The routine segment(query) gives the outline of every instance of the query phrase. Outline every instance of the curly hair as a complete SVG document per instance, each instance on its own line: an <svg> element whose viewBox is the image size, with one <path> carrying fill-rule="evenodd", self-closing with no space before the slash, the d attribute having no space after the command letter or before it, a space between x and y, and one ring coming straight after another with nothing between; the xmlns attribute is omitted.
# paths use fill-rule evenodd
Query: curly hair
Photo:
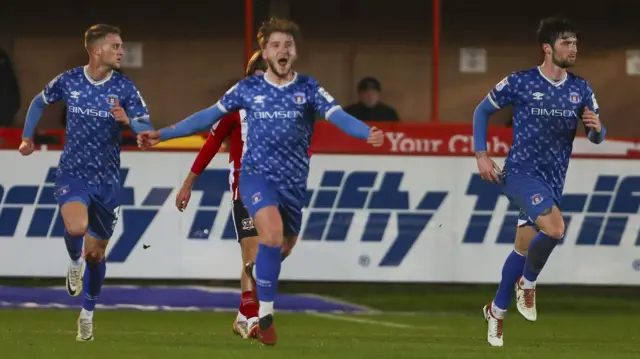
<svg viewBox="0 0 640 359"><path fill-rule="evenodd" d="M261 49L264 49L267 44L269 40L271 35L278 32L283 33L290 34L293 38L297 45L301 37L301 32L299 26L294 22L290 20L286 19L272 18L262 23L264 24L259 28L257 36L258 43Z"/></svg>

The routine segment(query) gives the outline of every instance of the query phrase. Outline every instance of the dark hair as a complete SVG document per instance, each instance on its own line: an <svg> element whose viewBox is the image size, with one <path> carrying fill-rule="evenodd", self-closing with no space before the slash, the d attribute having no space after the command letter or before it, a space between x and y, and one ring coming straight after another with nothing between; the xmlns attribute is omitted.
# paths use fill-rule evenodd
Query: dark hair
<svg viewBox="0 0 640 359"><path fill-rule="evenodd" d="M89 47L93 46L96 42L105 38L109 35L121 35L121 32L119 28L115 26L104 24L97 24L88 28L85 33L85 47L89 48Z"/></svg>
<svg viewBox="0 0 640 359"><path fill-rule="evenodd" d="M270 37L274 33L279 32L289 34L291 35L296 43L297 44L301 36L301 32L299 26L293 21L286 19L272 18L264 22L258 31L257 37L258 43L261 49L264 49L268 42Z"/></svg>
<svg viewBox="0 0 640 359"><path fill-rule="evenodd" d="M245 77L251 76L258 70L267 71L267 66L266 61L263 59L261 50L257 50L252 56L247 65L245 72Z"/></svg>
<svg viewBox="0 0 640 359"><path fill-rule="evenodd" d="M360 92L368 90L374 90L381 91L381 85L379 81L376 78L372 77L366 77L362 79L361 79L357 86L358 92Z"/></svg>
<svg viewBox="0 0 640 359"><path fill-rule="evenodd" d="M538 41L540 45L547 44L553 46L557 40L565 34L573 34L577 37L577 30L569 20L564 18L554 17L549 17L541 20L537 33Z"/></svg>

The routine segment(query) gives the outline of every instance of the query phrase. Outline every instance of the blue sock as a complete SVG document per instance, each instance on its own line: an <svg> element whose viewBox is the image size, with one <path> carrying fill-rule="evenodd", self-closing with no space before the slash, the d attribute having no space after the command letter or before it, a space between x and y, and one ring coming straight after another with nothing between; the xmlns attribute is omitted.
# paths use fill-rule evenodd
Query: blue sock
<svg viewBox="0 0 640 359"><path fill-rule="evenodd" d="M512 296L516 282L522 274L526 261L526 257L513 250L506 259L503 266L501 279L494 301L495 306L506 311L511 303Z"/></svg>
<svg viewBox="0 0 640 359"><path fill-rule="evenodd" d="M64 234L65 244L70 258L74 261L78 260L81 256L82 252L83 240L83 236L71 236L65 229Z"/></svg>
<svg viewBox="0 0 640 359"><path fill-rule="evenodd" d="M560 239L555 239L540 231L529 244L528 254L523 273L525 279L531 282L535 282L538 276L542 270L547 260Z"/></svg>
<svg viewBox="0 0 640 359"><path fill-rule="evenodd" d="M259 301L264 302L273 302L275 298L281 266L281 247L272 247L261 244L260 243L256 257L256 273L257 293Z"/></svg>
<svg viewBox="0 0 640 359"><path fill-rule="evenodd" d="M98 263L86 261L86 269L83 280L83 288L84 294L83 309L89 311L93 311L94 309L104 281L106 273L106 263L104 259Z"/></svg>

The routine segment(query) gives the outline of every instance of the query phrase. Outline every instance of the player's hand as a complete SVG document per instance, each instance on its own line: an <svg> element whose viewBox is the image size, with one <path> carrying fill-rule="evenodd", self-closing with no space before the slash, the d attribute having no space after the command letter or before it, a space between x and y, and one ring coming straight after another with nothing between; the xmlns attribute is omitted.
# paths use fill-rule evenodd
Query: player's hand
<svg viewBox="0 0 640 359"><path fill-rule="evenodd" d="M477 163L478 168L482 179L489 182L497 184L501 182L501 177L500 175L502 171L500 167L492 160L489 157L486 152L482 151L476 153Z"/></svg>
<svg viewBox="0 0 640 359"><path fill-rule="evenodd" d="M160 131L142 131L137 135L137 139L138 147L143 150L150 148L156 145L160 142Z"/></svg>
<svg viewBox="0 0 640 359"><path fill-rule="evenodd" d="M583 122L586 127L594 130L597 132L601 132L601 123L599 118L597 114L585 107L582 119Z"/></svg>
<svg viewBox="0 0 640 359"><path fill-rule="evenodd" d="M383 131L375 127L370 128L370 132L369 136L367 140L368 143L375 147L381 147L384 142L384 135Z"/></svg>
<svg viewBox="0 0 640 359"><path fill-rule="evenodd" d="M110 111L113 115L116 121L128 125L130 124L130 121L125 111L119 104L119 100L116 98L113 106Z"/></svg>
<svg viewBox="0 0 640 359"><path fill-rule="evenodd" d="M190 186L183 185L176 197L176 199L175 204L177 209L181 212L182 212L186 209L189 202L192 190Z"/></svg>
<svg viewBox="0 0 640 359"><path fill-rule="evenodd" d="M28 138L23 138L22 142L19 147L19 151L23 156L27 156L32 154L35 150L35 146L32 139Z"/></svg>

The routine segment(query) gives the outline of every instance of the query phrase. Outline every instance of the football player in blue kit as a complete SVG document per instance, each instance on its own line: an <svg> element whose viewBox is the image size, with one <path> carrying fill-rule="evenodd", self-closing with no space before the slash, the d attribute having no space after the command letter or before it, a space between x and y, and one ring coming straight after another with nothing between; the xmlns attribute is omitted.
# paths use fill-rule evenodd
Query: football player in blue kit
<svg viewBox="0 0 640 359"><path fill-rule="evenodd" d="M93 312L106 274L105 251L119 216L121 182L120 173L120 142L123 129L129 125L134 132L153 129L149 121L149 113L139 91L130 79L118 72L124 52L119 28L110 25L100 24L90 27L85 34L85 46L89 56L88 65L71 69L63 72L52 80L32 101L27 114L21 144L19 150L22 155L28 156L34 151L33 134L46 106L59 101L65 101L67 111L66 140L57 169L55 192L65 229L64 238L71 261L67 271L66 282L67 291L72 297L84 292L84 300L78 322L77 341L93 341Z"/></svg>
<svg viewBox="0 0 640 359"><path fill-rule="evenodd" d="M285 239L294 243L300 231L309 167L309 147L314 128L315 112L320 112L328 120L350 135L367 141L374 146L381 146L384 140L382 131L372 128L345 112L336 101L314 78L293 71L292 66L297 58L297 48L300 31L296 23L283 19L271 19L263 24L259 31L260 46L268 66L267 73L245 78L232 87L216 104L189 117L173 126L157 131L144 132L138 136L139 145L144 149L163 141L207 130L227 112L243 109L247 112L248 130L239 182L239 188L242 200L254 222L261 243L256 257L255 272L259 304L259 328L256 337L264 344L273 345L278 341L273 323L274 303L281 266L281 248Z"/></svg>
<svg viewBox="0 0 640 359"><path fill-rule="evenodd" d="M501 184L505 195L522 210L514 249L505 261L500 284L494 300L483 309L485 319L488 323L487 341L493 346L503 346L503 321L515 287L517 308L528 321L537 320L535 288L537 278L556 245L564 236L565 224L559 207L575 136L579 127L583 126L590 141L598 145L604 140L606 131L599 118L599 108L593 91L587 81L566 70L575 64L577 52L577 33L574 27L568 20L560 18L547 18L542 21L538 30L538 40L544 55L543 65L512 73L497 84L474 111L474 143L477 162L481 177L488 181ZM513 106L513 141L503 171L488 157L486 146L488 117L493 113L508 106Z"/></svg>

